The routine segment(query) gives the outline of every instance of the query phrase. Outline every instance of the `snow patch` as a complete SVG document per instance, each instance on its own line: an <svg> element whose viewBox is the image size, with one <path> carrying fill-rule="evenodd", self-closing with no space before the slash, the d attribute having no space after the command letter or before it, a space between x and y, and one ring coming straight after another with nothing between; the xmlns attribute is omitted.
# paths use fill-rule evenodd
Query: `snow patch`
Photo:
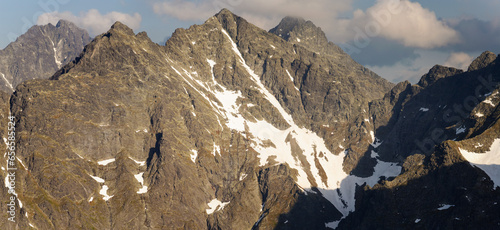
<svg viewBox="0 0 500 230"><path fill-rule="evenodd" d="M286 70L287 75L288 75L292 82L293 83L294 83L294 79L293 78L289 72L290 71ZM294 84L294 88L298 91L301 91L295 86Z"/></svg>
<svg viewBox="0 0 500 230"><path fill-rule="evenodd" d="M417 219L416 218L415 223L419 223L421 220L422 219Z"/></svg>
<svg viewBox="0 0 500 230"><path fill-rule="evenodd" d="M377 148L384 142L375 137L373 143L370 145L374 148Z"/></svg>
<svg viewBox="0 0 500 230"><path fill-rule="evenodd" d="M148 187L144 185L144 181L143 176L144 172L141 172L141 173L134 175L134 176L139 183L141 184L142 188L139 189L139 191L137 191L137 194L142 194L147 192Z"/></svg>
<svg viewBox="0 0 500 230"><path fill-rule="evenodd" d="M130 159L135 162L135 163L141 165L139 166L144 166L146 163L146 161L138 161L130 157L128 158Z"/></svg>
<svg viewBox="0 0 500 230"><path fill-rule="evenodd" d="M244 180L247 176L248 175L244 173L240 175L239 180L240 181Z"/></svg>
<svg viewBox="0 0 500 230"><path fill-rule="evenodd" d="M231 202L222 202L217 199L213 199L213 200L206 204L210 207L210 209L206 209L206 213L209 215L217 211L223 210L226 205L230 203Z"/></svg>
<svg viewBox="0 0 500 230"><path fill-rule="evenodd" d="M337 228L339 223L340 223L340 220L337 221L329 222L325 224L327 228L328 227L334 229L336 229Z"/></svg>
<svg viewBox="0 0 500 230"><path fill-rule="evenodd" d="M466 128L462 126L460 126L460 127L456 129L456 135L463 133L466 131Z"/></svg>
<svg viewBox="0 0 500 230"><path fill-rule="evenodd" d="M429 108L426 108L422 107L418 110L424 112L430 111L429 110Z"/></svg>
<svg viewBox="0 0 500 230"><path fill-rule="evenodd" d="M252 81L256 84L258 91L263 94L270 104L274 106L290 127L284 130L278 129L271 124L264 120L253 122L248 122L239 115L234 115L239 118L238 123L241 127L232 127L238 131L243 131L246 123L248 133L252 135L251 147L259 153L260 163L261 166L267 165L272 160L273 164L287 164L298 171L297 180L297 184L307 192L312 192L311 180L315 181L318 188L326 199L329 200L345 217L350 212L354 211L355 200L354 198L356 186L366 183L372 186L376 184L379 180L380 176L390 177L399 175L401 171L401 167L393 163L379 161L375 168L375 172L372 177L362 178L346 174L342 169L343 160L345 156L344 151L336 155L331 153L326 146L324 140L315 133L310 130L298 127L295 123L291 115L287 113L275 97L267 89L262 83L259 76L255 74L251 68L246 64L235 44L225 30L222 31L231 43L232 48L236 55L240 63L250 76ZM302 160L292 154L292 141L298 145L304 160ZM304 164L309 164L309 171L313 178L308 178ZM327 178L321 178L319 166L326 172ZM372 130L372 139L375 140L374 134ZM237 111L236 107L232 108ZM237 105L233 103L230 105Z"/></svg>
<svg viewBox="0 0 500 230"><path fill-rule="evenodd" d="M438 211L449 209L449 208L454 206L456 205L442 204L441 204L439 208L436 210L440 210Z"/></svg>
<svg viewBox="0 0 500 230"><path fill-rule="evenodd" d="M17 157L16 158L24 168L24 169L28 169L27 168L22 161L22 160Z"/></svg>
<svg viewBox="0 0 500 230"><path fill-rule="evenodd" d="M50 39L53 46L54 56L55 62L57 65L59 70L60 67L61 69L62 63L58 60L57 55L57 49L53 41L49 38Z"/></svg>
<svg viewBox="0 0 500 230"><path fill-rule="evenodd" d="M216 156L217 152L219 155L219 157L221 153L221 149L220 146L215 144L215 141L214 143L213 150L212 152L213 156Z"/></svg>
<svg viewBox="0 0 500 230"><path fill-rule="evenodd" d="M114 196L110 196L107 194L107 190L109 189L107 185L103 185L102 188L99 193L103 196L103 200L106 201L107 201Z"/></svg>
<svg viewBox="0 0 500 230"><path fill-rule="evenodd" d="M105 180L99 177L95 176L89 175L91 177L96 181L99 183L105 183Z"/></svg>
<svg viewBox="0 0 500 230"><path fill-rule="evenodd" d="M212 60L208 59L207 60L207 61L209 64L211 68L212 70L213 68L216 64L216 62Z"/></svg>
<svg viewBox="0 0 500 230"><path fill-rule="evenodd" d="M197 157L198 153L198 151L193 149L191 150L192 154L191 152L190 157L194 164L195 163L197 162L195 161Z"/></svg>
<svg viewBox="0 0 500 230"><path fill-rule="evenodd" d="M10 87L13 91L14 89L11 83L8 81L3 73L0 73L2 76L2 77L9 87L9 89Z"/></svg>
<svg viewBox="0 0 500 230"><path fill-rule="evenodd" d="M296 37L297 42L301 42L301 39L297 38Z"/></svg>
<svg viewBox="0 0 500 230"><path fill-rule="evenodd" d="M117 159L113 158L110 158L112 159L103 160L98 162L99 165L103 165L104 166L115 161Z"/></svg>
<svg viewBox="0 0 500 230"><path fill-rule="evenodd" d="M459 148L461 154L470 164L475 166L479 168L485 172L490 178L494 183L495 187L500 187L500 139L495 139L489 149L489 150L484 153L480 153L470 152L466 150Z"/></svg>
<svg viewBox="0 0 500 230"><path fill-rule="evenodd" d="M481 102L484 103L485 103L490 105L494 107L495 107L495 104L490 100L492 99L487 99Z"/></svg>
<svg viewBox="0 0 500 230"><path fill-rule="evenodd" d="M483 117L485 115L479 112L478 112L474 115L479 118L479 117Z"/></svg>
<svg viewBox="0 0 500 230"><path fill-rule="evenodd" d="M82 156L77 153L75 153L79 158L84 159Z"/></svg>
<svg viewBox="0 0 500 230"><path fill-rule="evenodd" d="M93 201L94 197L93 196L89 198L91 199L88 200L89 203Z"/></svg>

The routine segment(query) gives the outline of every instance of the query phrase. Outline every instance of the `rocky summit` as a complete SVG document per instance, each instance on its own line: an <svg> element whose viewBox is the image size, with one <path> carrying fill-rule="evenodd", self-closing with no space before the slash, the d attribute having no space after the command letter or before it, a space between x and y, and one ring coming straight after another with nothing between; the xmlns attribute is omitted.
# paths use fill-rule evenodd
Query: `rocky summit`
<svg viewBox="0 0 500 230"><path fill-rule="evenodd" d="M143 32L137 34L123 23L116 22L109 31L94 38L74 60L53 67L59 70L48 79L34 79L19 83L12 94L0 93L3 147L12 146L8 120L15 122L15 158L5 155L3 161L12 164L1 168L6 184L0 191L2 198L15 191L14 201L0 202L2 210L14 209L13 213L1 212L0 229L385 229L418 228L449 229L476 226L492 229L499 226L498 140L500 131L498 120L500 58L487 51L473 62L467 72L442 66L435 66L415 85L405 82L394 85L354 61L336 45L328 41L324 33L310 21L288 17L268 32L225 9L203 23L175 31L165 45L156 44ZM9 168L16 166L13 188ZM14 215L16 222L8 221Z"/></svg>
<svg viewBox="0 0 500 230"><path fill-rule="evenodd" d="M17 85L26 80L35 79L48 79L58 70L64 65L70 62L81 53L85 45L89 43L91 40L87 32L68 21L60 20L55 26L51 24L40 26L34 26L21 36L14 42L10 43L7 47L0 51L0 90L11 93L10 92L14 91Z"/></svg>

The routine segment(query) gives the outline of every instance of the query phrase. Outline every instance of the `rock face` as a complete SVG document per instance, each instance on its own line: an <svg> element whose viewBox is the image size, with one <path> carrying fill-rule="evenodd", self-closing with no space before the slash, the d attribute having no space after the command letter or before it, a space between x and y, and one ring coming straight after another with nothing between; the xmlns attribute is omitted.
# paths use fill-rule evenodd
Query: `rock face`
<svg viewBox="0 0 500 230"><path fill-rule="evenodd" d="M452 76L462 73L463 71L452 67L448 67L437 65L436 65L430 69L428 73L421 77L420 81L417 84L422 87L426 87L434 83L440 79L445 77Z"/></svg>
<svg viewBox="0 0 500 230"><path fill-rule="evenodd" d="M403 167L401 175L371 187L366 186L357 190L356 211L340 222L339 229L475 229L479 228L496 229L500 224L497 214L500 210L500 192L497 173L500 168L496 155L499 151L496 141L500 138L500 127L498 121L500 114L498 104L500 100L499 96L500 71L499 58L483 58L490 53L486 52L471 63L470 71L464 72L438 66L422 77L419 85L412 86L407 83L399 84L381 100L375 101L371 104L371 113L378 117L376 134L382 143L374 149L380 159L400 161ZM429 83L424 89L422 82ZM443 76L435 78L436 74Z"/></svg>
<svg viewBox="0 0 500 230"><path fill-rule="evenodd" d="M163 47L153 42L142 32L138 34L117 21L108 32L95 38L78 57L60 69L49 79L36 79L19 84L12 96L1 95L4 121L9 109L16 121L16 177L15 224L7 220L9 214L4 212L0 224L2 229L247 229L285 229L372 228L367 221L379 218L375 205L383 202L388 212L409 197L409 191L384 200L394 188L402 187L409 178L420 178L430 186L443 181L424 179L435 175L444 181L455 172L448 169L456 166L469 175L463 183L471 189L482 188L487 202L496 197L489 177L466 162L455 147L473 150L464 141L495 128L496 108L476 106L474 112L482 112L482 119L464 118L445 132L456 132L430 153L415 154L409 140L401 138L402 129L415 132L411 138L432 134L432 130L411 126L404 119L430 122L430 128L445 125L428 118L420 118L414 109L422 105L432 108L442 105L431 99L438 92L442 95L450 93L463 82L473 82L474 73L498 73L496 61L474 72L453 74L455 70L436 70L426 78L426 87L405 82L394 86L355 62L334 44L328 42L319 28L300 19L286 18L271 32L265 32L225 9L202 24L176 30ZM440 102L449 106L465 97L470 90L442 97ZM379 226L406 226L403 218ZM461 186L459 179L438 186ZM497 104L496 95L490 90L490 101ZM0 191L7 198L8 188L3 187ZM439 192L448 192L455 188L445 187ZM439 226L430 222L421 222L430 227ZM457 132L459 126L466 128L467 132ZM8 209L7 202L2 202L1 208ZM281 35L275 31L285 31L288 36ZM1 134L5 139L8 134L5 129ZM473 180L483 180L484 187ZM413 219L417 212L407 212ZM9 171L1 170L5 178ZM486 211L495 211L496 205Z"/></svg>
<svg viewBox="0 0 500 230"><path fill-rule="evenodd" d="M347 157L344 166L345 171L350 172L356 167L361 157L368 148L369 144L373 142L370 132L374 130L367 113L367 106L370 101L381 98L393 85L356 62L339 47L333 43L328 41L323 31L310 21L299 18L285 17L279 25L269 31L286 40L298 49L304 48L312 52L315 59L312 67L319 65L320 71L315 69L299 70L309 75L300 89L309 92L315 92L315 98L304 97L305 111L321 129L317 131L324 134L325 141L338 151L346 150ZM325 103L321 102L323 97ZM327 81L322 79L332 79Z"/></svg>
<svg viewBox="0 0 500 230"><path fill-rule="evenodd" d="M488 51L484 51L479 57L474 60L468 68L468 71L473 71L478 70L487 66L496 60L497 60L497 56L493 53Z"/></svg>
<svg viewBox="0 0 500 230"><path fill-rule="evenodd" d="M6 92L10 92L14 91L16 86L25 80L36 79L46 79L50 77L60 68L71 61L82 52L84 46L91 41L90 37L86 31L77 27L73 23L62 20L55 26L51 24L40 26L34 26L21 36L14 42L10 43L6 48L0 51L0 89Z"/></svg>

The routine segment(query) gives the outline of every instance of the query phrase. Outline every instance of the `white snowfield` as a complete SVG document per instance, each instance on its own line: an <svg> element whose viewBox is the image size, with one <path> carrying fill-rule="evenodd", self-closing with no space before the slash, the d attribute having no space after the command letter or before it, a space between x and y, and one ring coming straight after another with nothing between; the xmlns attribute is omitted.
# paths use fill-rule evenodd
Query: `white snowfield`
<svg viewBox="0 0 500 230"><path fill-rule="evenodd" d="M99 177L95 176L89 175L91 177L96 181L99 183L104 183L105 181L105 180Z"/></svg>
<svg viewBox="0 0 500 230"><path fill-rule="evenodd" d="M460 148L460 152L469 163L474 166L479 168L485 172L490 178L494 183L494 187L500 187L500 139L495 139L489 149L489 150L484 153L480 153L470 152L466 150ZM483 145L477 145L479 147Z"/></svg>
<svg viewBox="0 0 500 230"><path fill-rule="evenodd" d="M194 164L195 162L196 164L197 154L198 156L198 151L193 149L192 151L191 149L192 155L191 153L190 157Z"/></svg>
<svg viewBox="0 0 500 230"><path fill-rule="evenodd" d="M106 201L113 197L114 196L109 196L107 193L108 187L107 185L103 185L101 191L100 189L100 193L103 197L103 200Z"/></svg>
<svg viewBox="0 0 500 230"><path fill-rule="evenodd" d="M7 79L3 73L0 73L2 76L2 77L9 87L9 89L10 87L13 91L14 89L12 85Z"/></svg>
<svg viewBox="0 0 500 230"><path fill-rule="evenodd" d="M456 205L442 204L441 204L439 208L437 210L441 211L442 210L446 210Z"/></svg>
<svg viewBox="0 0 500 230"><path fill-rule="evenodd" d="M134 175L134 176L139 183L141 184L142 188L139 189L139 191L137 191L137 194L143 194L147 192L149 187L144 185L144 181L143 176L144 172L141 172L141 173Z"/></svg>
<svg viewBox="0 0 500 230"><path fill-rule="evenodd" d="M116 159L114 158L110 158L112 159L103 160L98 162L98 164L104 166L109 164L110 163L114 162Z"/></svg>
<svg viewBox="0 0 500 230"><path fill-rule="evenodd" d="M211 209L206 209L206 213L209 215L217 211L223 210L226 205L230 203L231 202L222 202L217 199L214 199L207 204L210 208Z"/></svg>
<svg viewBox="0 0 500 230"><path fill-rule="evenodd" d="M146 165L146 161L139 161L134 159L130 157L128 158L130 159L140 166L142 166Z"/></svg>
<svg viewBox="0 0 500 230"><path fill-rule="evenodd" d="M190 87L201 95L219 116L218 117L221 128L223 123L230 129L244 133L251 141L251 147L259 153L260 165L275 164L286 164L299 171L296 183L308 193L314 193L312 189L313 185L310 181L314 181L321 192L344 216L353 211L355 203L354 194L356 186L366 183L371 186L375 185L381 176L392 177L400 174L401 168L395 164L380 161L376 167L373 176L366 178L362 178L346 174L342 169L345 154L344 150L336 155L329 151L323 139L310 130L298 126L294 121L291 115L284 109L276 98L267 89L262 83L260 79L246 63L236 45L227 32L221 29L236 56L238 63L248 74L258 90L264 97L279 113L289 127L283 130L275 127L265 120L258 120L254 122L245 119L240 111L241 104L238 99L243 97L240 91L229 90L215 80L213 68L217 64L214 60L207 59L210 69L212 82L203 82L193 76L176 63L170 62L172 68L186 83ZM217 206L225 207L223 203L215 199L208 204L211 209L207 209L207 213L210 214L218 210ZM381 142L375 138L375 133L371 131L373 145L377 146ZM220 147L214 143L214 157L217 149L220 155ZM339 223L338 221L327 224L331 227L335 227ZM320 171L324 171L327 176L322 179ZM210 93L218 100L216 101L210 100ZM286 73L293 83L293 79L287 69ZM193 151L190 157L194 157ZM241 176L240 180L245 178Z"/></svg>

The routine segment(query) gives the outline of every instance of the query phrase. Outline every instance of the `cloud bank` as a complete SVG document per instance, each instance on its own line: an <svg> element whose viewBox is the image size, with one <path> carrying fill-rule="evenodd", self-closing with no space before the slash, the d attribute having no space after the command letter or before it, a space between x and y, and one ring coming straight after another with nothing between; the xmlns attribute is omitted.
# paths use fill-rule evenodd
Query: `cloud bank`
<svg viewBox="0 0 500 230"><path fill-rule="evenodd" d="M153 4L154 12L159 15L163 15L173 17L182 20L199 21L203 21L212 16L223 8L226 8L239 15L261 28L268 30L277 25L282 18L286 16L298 16L306 19L311 20L319 26L326 28L338 22L336 19L340 13L352 10L352 4L353 0L275 0L271 1L267 0L205 0L195 1L165 0Z"/></svg>
<svg viewBox="0 0 500 230"><path fill-rule="evenodd" d="M436 17L435 13L423 7L418 3L405 0L379 0L375 5L369 8L364 12L360 10L356 10L348 26L362 32L369 37L375 37L379 36L391 40L396 41L407 47L412 47L429 49L455 43L459 41L458 33L444 22L440 20Z"/></svg>
<svg viewBox="0 0 500 230"><path fill-rule="evenodd" d="M106 32L111 26L114 22L119 21L125 24L133 29L139 29L142 19L141 15L138 13L131 15L119 12L110 12L106 14L101 14L97 9L92 9L86 12L82 12L78 15L75 15L69 11L65 12L59 12L57 11L49 13L45 13L39 16L37 22L38 25L44 25L50 23L55 25L60 19L68 20L74 23L78 26L85 29L93 36Z"/></svg>
<svg viewBox="0 0 500 230"><path fill-rule="evenodd" d="M368 38L373 37L381 37L398 42L407 47L432 48L444 46L458 41L458 33L436 17L435 13L422 7L419 3L415 3L408 0L379 0L371 7L365 11L359 10L354 11L352 17L347 18L341 16L352 11L353 0L342 1L338 0L277 0L273 1L263 0L202 0L197 2L174 0L166 0L152 4L155 14L170 16L182 20L201 21L207 19L222 8L227 8L262 28L269 29L278 24L279 20L286 16L298 16L312 21L323 29L330 39L337 43L345 43L363 36Z"/></svg>

